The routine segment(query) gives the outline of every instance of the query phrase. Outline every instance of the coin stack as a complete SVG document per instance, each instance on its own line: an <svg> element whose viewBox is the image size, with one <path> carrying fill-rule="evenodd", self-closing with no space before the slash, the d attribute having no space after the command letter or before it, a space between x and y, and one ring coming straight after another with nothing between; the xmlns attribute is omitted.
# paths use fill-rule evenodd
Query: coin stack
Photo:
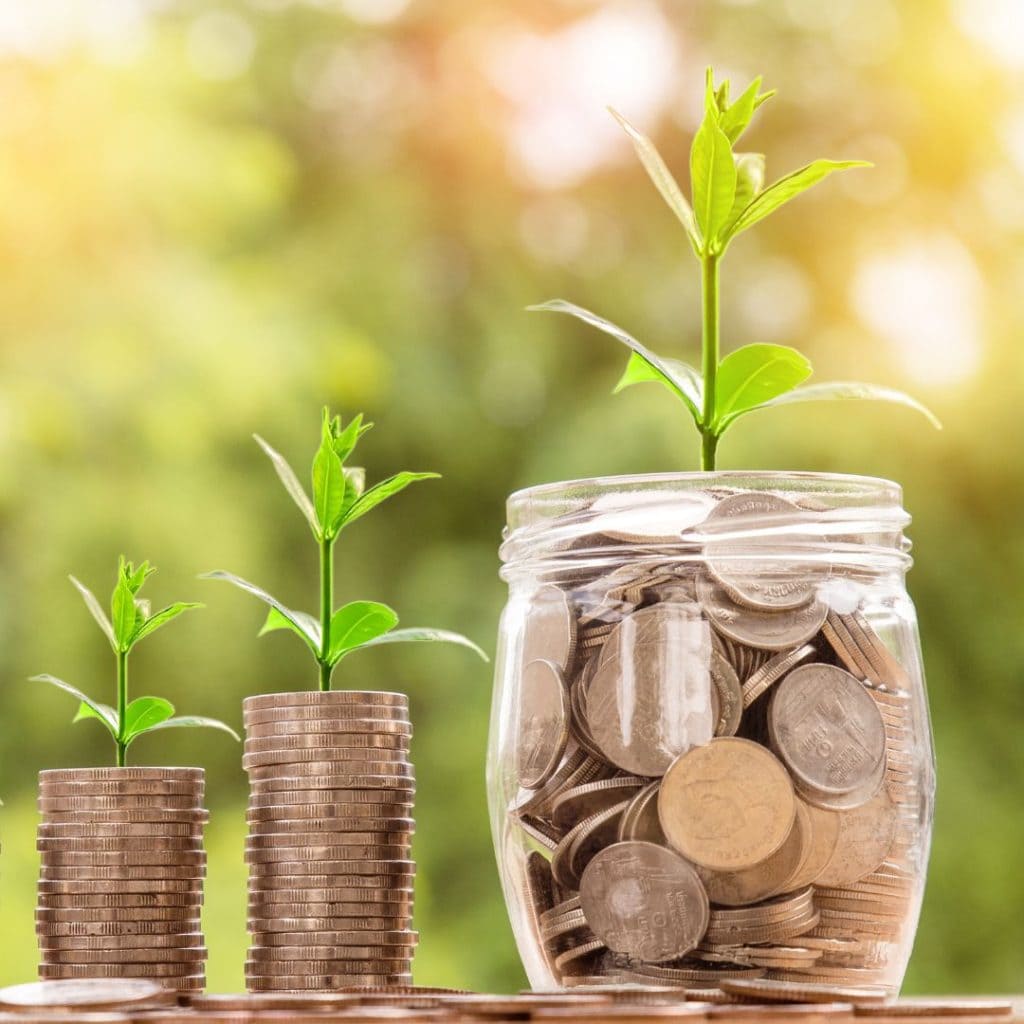
<svg viewBox="0 0 1024 1024"><path fill-rule="evenodd" d="M44 979L116 978L151 979L180 992L201 991L205 984L206 949L200 921L206 858L203 848L203 828L209 813L203 808L204 772L195 768L114 768L41 771L37 846L42 858L35 925L41 954L40 977Z"/></svg>
<svg viewBox="0 0 1024 1024"><path fill-rule="evenodd" d="M718 992L724 983L754 979L870 986L889 992L898 986L921 902L932 782L919 668L901 664L882 637L901 638L894 600L857 567L843 568L808 524L825 509L816 502L773 494L723 491L678 495L678 500L617 509L600 500L586 514L572 513L559 537L578 534L562 555L564 578L532 593L518 650L518 709L513 731L511 824L520 838L518 871L526 917L551 976L567 987L624 982L669 985Z"/></svg>
<svg viewBox="0 0 1024 1024"><path fill-rule="evenodd" d="M417 933L411 929L415 864L410 855L415 781L409 751L412 731L405 694L341 691L288 693L248 698L243 705L246 735L243 763L250 780L246 858L249 865L249 927L252 941L245 967L249 991L326 990L357 985L409 984Z"/></svg>

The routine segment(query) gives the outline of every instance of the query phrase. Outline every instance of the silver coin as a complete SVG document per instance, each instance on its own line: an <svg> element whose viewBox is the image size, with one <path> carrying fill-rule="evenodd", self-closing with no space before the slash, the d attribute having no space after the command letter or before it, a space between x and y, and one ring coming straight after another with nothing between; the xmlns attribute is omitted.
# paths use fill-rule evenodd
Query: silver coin
<svg viewBox="0 0 1024 1024"><path fill-rule="evenodd" d="M536 660L525 665L520 678L520 697L517 730L516 760L518 780L521 786L536 790L550 778L560 763L568 741L569 696L560 667L552 661Z"/></svg>

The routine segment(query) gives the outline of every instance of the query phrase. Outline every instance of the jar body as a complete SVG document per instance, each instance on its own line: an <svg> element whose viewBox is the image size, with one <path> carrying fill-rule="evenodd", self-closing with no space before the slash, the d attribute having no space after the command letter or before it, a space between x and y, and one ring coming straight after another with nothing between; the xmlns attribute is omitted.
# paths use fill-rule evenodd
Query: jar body
<svg viewBox="0 0 1024 1024"><path fill-rule="evenodd" d="M933 812L934 764L915 613L904 586L907 557L898 487L881 481L836 476L726 473L611 479L538 488L512 496L503 573L511 588L499 639L488 768L489 801L499 870L520 955L533 987L635 984L715 988L723 978L752 977L872 986L898 993L910 954L923 894Z"/></svg>

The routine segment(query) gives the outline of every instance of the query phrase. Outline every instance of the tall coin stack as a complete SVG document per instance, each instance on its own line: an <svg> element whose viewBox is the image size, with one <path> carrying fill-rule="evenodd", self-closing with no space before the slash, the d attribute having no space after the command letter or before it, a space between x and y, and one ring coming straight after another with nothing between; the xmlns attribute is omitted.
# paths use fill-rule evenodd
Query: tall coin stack
<svg viewBox="0 0 1024 1024"><path fill-rule="evenodd" d="M41 858L36 927L41 956L41 979L147 978L182 992L202 991L205 983L206 950L200 921L205 863L203 828L209 814L202 806L205 774L198 768L110 768L42 771L40 777L38 848Z"/></svg>
<svg viewBox="0 0 1024 1024"><path fill-rule="evenodd" d="M409 751L412 731L405 694L342 691L285 693L249 698L243 703L246 737L243 763L250 780L246 858L249 865L249 929L253 940L245 966L249 991L328 990L348 987L409 984L417 933L411 930L415 865L410 855L415 781Z"/></svg>

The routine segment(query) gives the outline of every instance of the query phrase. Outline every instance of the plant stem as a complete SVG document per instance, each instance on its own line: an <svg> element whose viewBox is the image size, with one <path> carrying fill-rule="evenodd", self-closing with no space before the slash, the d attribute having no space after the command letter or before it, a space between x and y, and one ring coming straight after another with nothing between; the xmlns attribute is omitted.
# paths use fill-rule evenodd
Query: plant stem
<svg viewBox="0 0 1024 1024"><path fill-rule="evenodd" d="M128 655L126 651L119 651L117 655L117 669L118 733L116 740L117 754L117 767L124 767L126 763L126 757L127 745L124 741L128 700L127 659Z"/></svg>
<svg viewBox="0 0 1024 1024"><path fill-rule="evenodd" d="M322 639L319 663L319 683L321 691L329 691L331 687L331 667L328 660L331 639L330 630L333 605L333 566L332 551L333 541L325 538L320 543L320 578L321 586L320 619Z"/></svg>
<svg viewBox="0 0 1024 1024"><path fill-rule="evenodd" d="M704 390L701 431L702 437L701 468L705 471L715 470L718 437L713 431L716 402L717 371L719 360L719 303L718 268L719 254L706 254L701 261L702 275L702 370Z"/></svg>

